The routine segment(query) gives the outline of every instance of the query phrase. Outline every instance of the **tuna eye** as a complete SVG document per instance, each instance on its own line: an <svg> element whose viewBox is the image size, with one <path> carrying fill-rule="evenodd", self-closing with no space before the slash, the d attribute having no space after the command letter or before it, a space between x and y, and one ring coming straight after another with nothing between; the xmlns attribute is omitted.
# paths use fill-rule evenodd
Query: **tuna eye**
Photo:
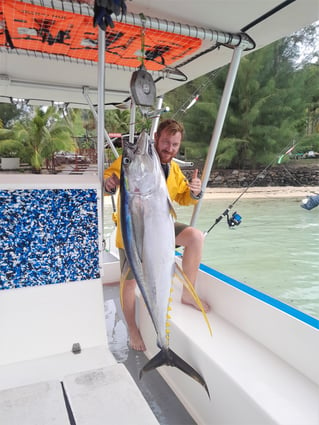
<svg viewBox="0 0 319 425"><path fill-rule="evenodd" d="M131 160L127 157L123 157L123 164L126 165L130 164Z"/></svg>

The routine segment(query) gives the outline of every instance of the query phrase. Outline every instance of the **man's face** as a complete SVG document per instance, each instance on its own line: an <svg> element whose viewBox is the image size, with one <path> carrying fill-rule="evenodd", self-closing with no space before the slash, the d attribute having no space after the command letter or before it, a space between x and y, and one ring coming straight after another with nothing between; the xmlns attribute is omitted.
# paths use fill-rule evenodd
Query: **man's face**
<svg viewBox="0 0 319 425"><path fill-rule="evenodd" d="M159 137L155 133L155 147L160 158L161 163L168 163L175 157L179 150L181 144L181 140L182 136L180 132L177 132L174 134L167 133L167 131L163 130Z"/></svg>

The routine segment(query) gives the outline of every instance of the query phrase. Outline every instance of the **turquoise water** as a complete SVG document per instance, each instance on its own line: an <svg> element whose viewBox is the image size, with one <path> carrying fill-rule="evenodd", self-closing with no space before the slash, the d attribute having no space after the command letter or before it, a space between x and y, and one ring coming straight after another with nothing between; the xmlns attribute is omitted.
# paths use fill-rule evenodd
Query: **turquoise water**
<svg viewBox="0 0 319 425"><path fill-rule="evenodd" d="M300 199L245 199L243 196L231 211L237 211L242 217L241 224L230 230L224 217L206 237L202 261L205 264L229 276L295 307L302 311L315 317L319 317L319 206L308 212L300 207ZM233 200L204 200L196 226L205 232L225 210ZM192 207L181 207L175 205L179 221L189 223L192 212ZM110 224L111 207L107 206L105 216L106 224Z"/></svg>
<svg viewBox="0 0 319 425"><path fill-rule="evenodd" d="M299 206L300 199L289 199L263 200L241 199L231 211L236 211L243 217L240 225L230 229L225 218L215 226L206 237L202 262L215 269L297 308L302 311L319 318L319 207L308 212ZM225 210L233 200L204 200L202 206L196 226L205 232ZM178 221L189 222L193 208L177 206Z"/></svg>

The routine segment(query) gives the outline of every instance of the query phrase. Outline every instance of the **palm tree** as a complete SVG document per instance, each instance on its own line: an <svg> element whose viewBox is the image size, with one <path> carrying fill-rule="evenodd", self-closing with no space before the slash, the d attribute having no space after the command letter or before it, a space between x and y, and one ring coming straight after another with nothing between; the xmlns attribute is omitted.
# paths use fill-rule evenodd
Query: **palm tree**
<svg viewBox="0 0 319 425"><path fill-rule="evenodd" d="M52 106L46 109L39 107L35 109L33 117L17 123L14 128L17 141L23 144L29 158L32 168L35 173L40 173L44 160L49 160L52 164L52 169L54 169L54 153L62 150L69 151L74 151L76 147L76 143L72 137L70 127L60 114L56 107Z"/></svg>
<svg viewBox="0 0 319 425"><path fill-rule="evenodd" d="M23 149L23 145L15 140L14 131L10 129L0 128L0 157L7 157L5 158L14 157L20 157L21 153Z"/></svg>
<svg viewBox="0 0 319 425"><path fill-rule="evenodd" d="M112 110L107 110L105 114L105 125L109 133L115 133L119 132L123 134L128 134L130 127L130 110L125 110L114 109ZM150 130L152 124L150 119L143 117L139 109L137 109L135 119L135 133L140 133L144 129Z"/></svg>

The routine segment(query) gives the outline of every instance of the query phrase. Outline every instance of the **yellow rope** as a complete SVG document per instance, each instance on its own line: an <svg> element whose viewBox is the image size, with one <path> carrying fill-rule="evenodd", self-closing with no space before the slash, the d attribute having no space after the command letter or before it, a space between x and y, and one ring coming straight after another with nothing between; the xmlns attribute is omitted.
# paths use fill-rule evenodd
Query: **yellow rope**
<svg viewBox="0 0 319 425"><path fill-rule="evenodd" d="M199 308L203 315L206 323L208 327L210 333L212 336L212 329L211 327L205 311L203 307L202 303L195 290L193 286L179 265L176 262L176 268L178 272L175 275L188 290L194 299Z"/></svg>

